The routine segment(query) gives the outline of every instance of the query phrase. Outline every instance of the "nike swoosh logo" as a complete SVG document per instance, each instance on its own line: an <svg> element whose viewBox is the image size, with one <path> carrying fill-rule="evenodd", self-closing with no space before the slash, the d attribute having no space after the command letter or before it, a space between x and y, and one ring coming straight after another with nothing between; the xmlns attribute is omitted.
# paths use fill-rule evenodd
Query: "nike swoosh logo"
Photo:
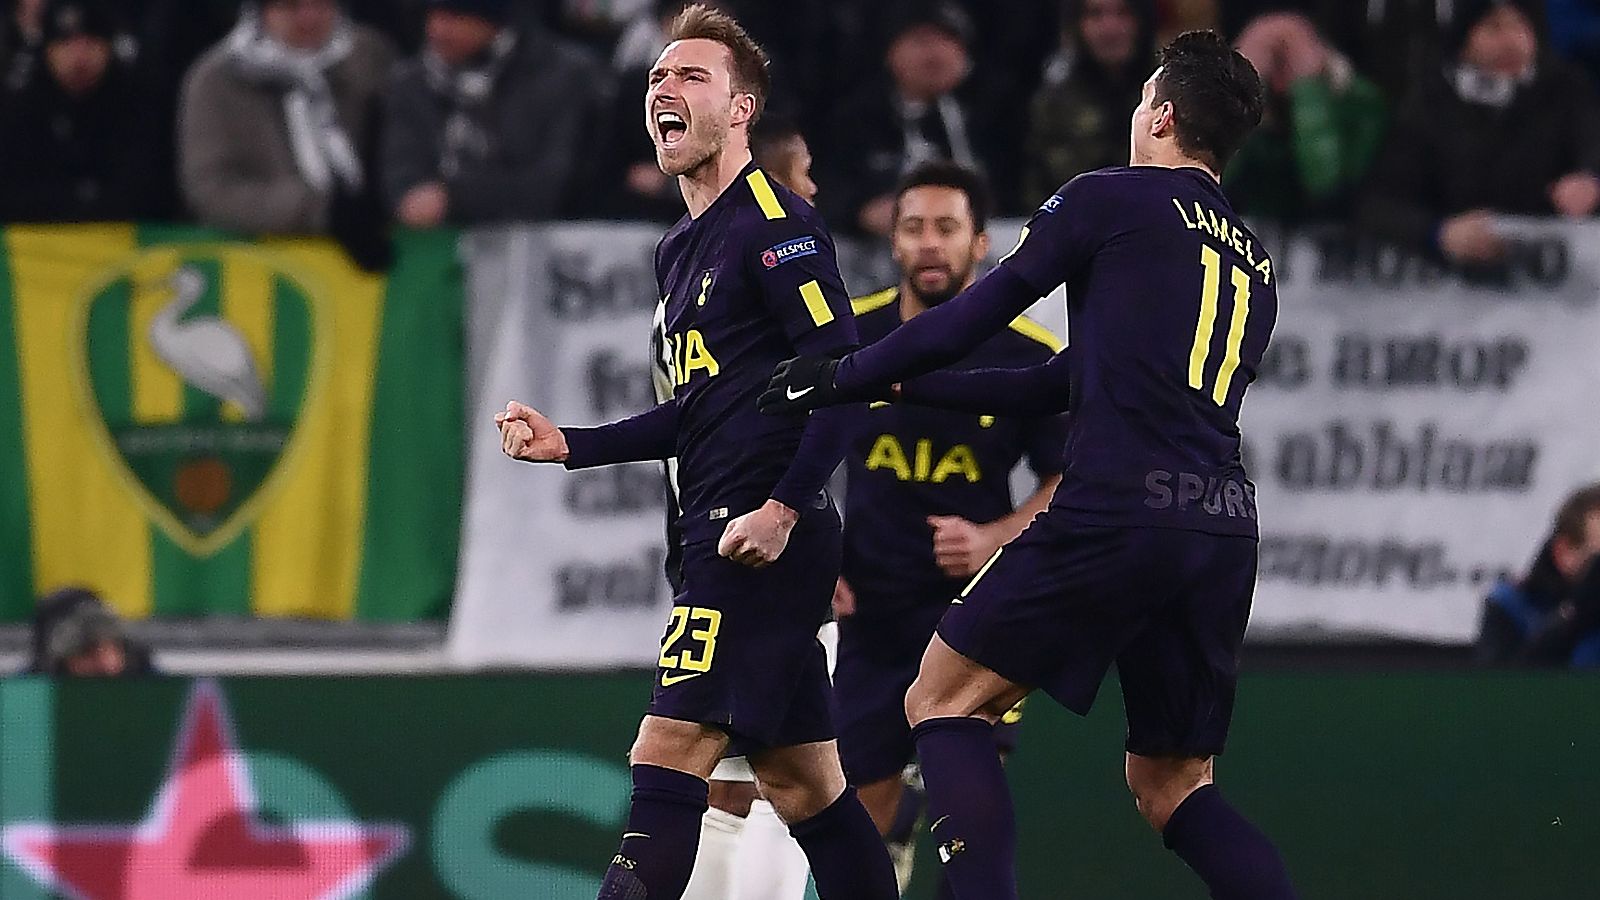
<svg viewBox="0 0 1600 900"><path fill-rule="evenodd" d="M677 683L698 677L704 673L693 672L675 675L663 674L661 678L661 684L663 687L670 686Z"/></svg>
<svg viewBox="0 0 1600 900"><path fill-rule="evenodd" d="M939 817L930 827L930 832L936 829L950 817L947 815Z"/></svg>
<svg viewBox="0 0 1600 900"><path fill-rule="evenodd" d="M813 391L816 387L812 386L798 391L792 388L786 389L786 396L788 400L792 401L800 399Z"/></svg>
<svg viewBox="0 0 1600 900"><path fill-rule="evenodd" d="M623 840L636 837L647 839L651 836L649 834L637 832L626 832L622 837Z"/></svg>
<svg viewBox="0 0 1600 900"><path fill-rule="evenodd" d="M951 601L951 605L964 605L964 601L960 598L956 598Z"/></svg>

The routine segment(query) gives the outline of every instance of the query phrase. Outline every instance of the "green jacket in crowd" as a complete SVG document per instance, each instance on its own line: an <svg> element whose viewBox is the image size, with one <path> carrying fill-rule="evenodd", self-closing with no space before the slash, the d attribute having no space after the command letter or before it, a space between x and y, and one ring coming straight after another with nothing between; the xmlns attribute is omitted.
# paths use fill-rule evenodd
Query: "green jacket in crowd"
<svg viewBox="0 0 1600 900"><path fill-rule="evenodd" d="M1330 77L1302 78L1291 85L1285 95L1270 97L1267 117L1241 148L1224 174L1223 184L1235 208L1245 215L1291 221L1337 217L1349 211L1359 186L1378 154L1386 129L1386 102L1378 86L1346 69Z"/></svg>

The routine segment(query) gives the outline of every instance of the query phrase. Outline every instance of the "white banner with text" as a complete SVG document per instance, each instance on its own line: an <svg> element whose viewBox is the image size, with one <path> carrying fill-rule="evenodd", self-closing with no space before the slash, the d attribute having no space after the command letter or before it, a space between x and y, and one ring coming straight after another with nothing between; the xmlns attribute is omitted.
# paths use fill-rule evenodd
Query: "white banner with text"
<svg viewBox="0 0 1600 900"><path fill-rule="evenodd" d="M1246 398L1242 422L1248 469L1257 485L1262 528L1260 574L1252 634L1387 636L1453 643L1473 640L1482 598L1497 577L1524 571L1565 495L1600 472L1600 227L1506 221L1513 252L1505 265L1466 278L1420 257L1342 235L1269 238L1280 283L1280 317L1261 377Z"/></svg>
<svg viewBox="0 0 1600 900"><path fill-rule="evenodd" d="M1506 222L1514 249L1508 264L1466 279L1420 257L1338 234L1281 235L1262 228L1280 280L1281 311L1263 373L1245 402L1245 450L1261 508L1263 555L1251 637L1402 637L1458 644L1475 636L1480 598L1496 577L1524 570L1562 497L1600 472L1600 226ZM462 667L601 668L652 664L670 603L664 576L664 489L659 466L647 463L580 472L515 463L501 456L491 416L510 398L525 400L564 424L593 424L641 411L652 403L647 344L657 292L650 261L662 229L657 225L565 224L477 231L462 240L468 299L468 474L459 580L449 643L451 660ZM841 242L841 266L853 293L866 294L893 282L893 268L880 249ZM1059 292L1029 313L1058 332L1065 327ZM1021 222L992 225L997 253L1012 246Z"/></svg>

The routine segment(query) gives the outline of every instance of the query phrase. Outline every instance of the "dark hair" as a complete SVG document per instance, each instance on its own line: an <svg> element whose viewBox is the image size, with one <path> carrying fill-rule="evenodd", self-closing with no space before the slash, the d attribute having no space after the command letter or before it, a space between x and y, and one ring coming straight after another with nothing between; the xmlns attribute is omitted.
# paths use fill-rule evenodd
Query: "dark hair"
<svg viewBox="0 0 1600 900"><path fill-rule="evenodd" d="M794 120L785 116L769 116L750 131L750 149L757 165L769 170L777 166L777 155L785 153L788 149L787 145L792 139L799 138L803 139L803 134Z"/></svg>
<svg viewBox="0 0 1600 900"><path fill-rule="evenodd" d="M1557 512L1553 529L1553 537L1561 537L1573 542L1582 543L1587 539L1587 520L1591 515L1600 511L1600 482L1579 489L1566 499Z"/></svg>
<svg viewBox="0 0 1600 900"><path fill-rule="evenodd" d="M1264 86L1253 65L1212 30L1184 32L1160 51L1161 73L1155 84L1155 103L1172 102L1178 145L1185 153L1220 172L1262 117L1264 106Z"/></svg>
<svg viewBox="0 0 1600 900"><path fill-rule="evenodd" d="M991 201L987 182L981 174L952 161L944 160L933 160L917 166L904 177L897 187L894 212L894 218L898 221L900 200L906 192L914 188L930 186L952 188L966 194L973 219L974 233L981 234L985 232L991 206Z"/></svg>
<svg viewBox="0 0 1600 900"><path fill-rule="evenodd" d="M712 40L728 48L732 61L730 76L733 89L738 92L752 94L755 100L755 109L750 122L752 127L760 117L770 92L769 58L766 52L733 17L722 11L702 3L694 3L684 8L669 27L666 37L669 42L698 39Z"/></svg>
<svg viewBox="0 0 1600 900"><path fill-rule="evenodd" d="M33 657L28 670L40 674L64 674L67 670L67 661L103 639L125 644L126 638L119 619L106 603L91 590L81 587L68 587L53 592L40 599L35 606L32 639Z"/></svg>

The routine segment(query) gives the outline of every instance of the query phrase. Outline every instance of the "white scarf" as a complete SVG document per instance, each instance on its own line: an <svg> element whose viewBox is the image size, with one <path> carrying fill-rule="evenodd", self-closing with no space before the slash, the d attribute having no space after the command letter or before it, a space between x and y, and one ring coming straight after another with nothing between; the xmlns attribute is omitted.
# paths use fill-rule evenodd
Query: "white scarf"
<svg viewBox="0 0 1600 900"><path fill-rule="evenodd" d="M455 67L448 64L430 49L424 49L422 56L427 84L432 91L447 102L450 111L445 123L441 149L440 174L448 179L487 160L492 155L494 126L490 118L490 102L495 87L516 49L519 36L511 29L502 29L477 63Z"/></svg>
<svg viewBox="0 0 1600 900"><path fill-rule="evenodd" d="M354 43L353 27L342 17L323 47L309 51L290 48L264 31L257 7L248 5L226 40L226 50L237 72L254 83L284 89L283 108L292 152L302 177L317 191L328 192L336 181L347 190L359 191L365 183L361 163L351 138L339 120L338 110L327 79L327 72L350 56Z"/></svg>
<svg viewBox="0 0 1600 900"><path fill-rule="evenodd" d="M945 151L924 136L920 128L921 119L932 109L937 109L949 146L949 159L965 167L974 168L982 167L968 139L965 117L960 105L951 94L943 94L930 104L904 100L899 105L904 136L904 149L901 162L901 176L905 175L924 163L946 157Z"/></svg>
<svg viewBox="0 0 1600 900"><path fill-rule="evenodd" d="M1533 83L1537 75L1537 66L1531 65L1518 76L1509 76L1484 70L1462 62L1447 71L1451 78L1452 85L1460 98L1469 103L1503 109L1511 105L1519 90Z"/></svg>

